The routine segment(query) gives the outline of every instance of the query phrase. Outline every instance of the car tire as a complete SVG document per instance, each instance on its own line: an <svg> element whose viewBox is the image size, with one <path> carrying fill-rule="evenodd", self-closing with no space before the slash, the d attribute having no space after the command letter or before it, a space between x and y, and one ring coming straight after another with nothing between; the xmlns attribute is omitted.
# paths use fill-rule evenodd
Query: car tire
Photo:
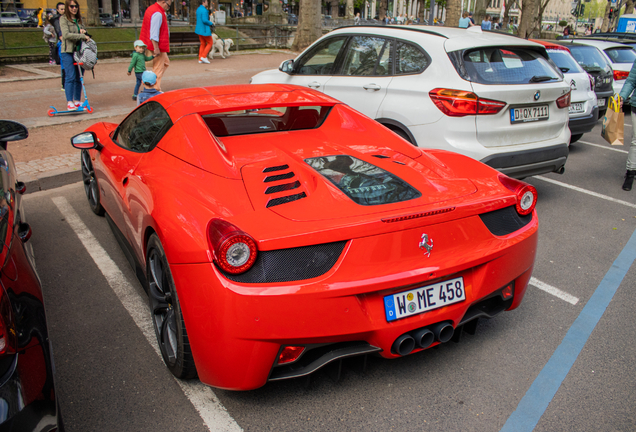
<svg viewBox="0 0 636 432"><path fill-rule="evenodd" d="M604 117L607 110L608 109L602 109L604 110L599 110L599 118L601 121Z"/></svg>
<svg viewBox="0 0 636 432"><path fill-rule="evenodd" d="M96 215L103 216L105 211L101 204L99 188L89 153L86 149L81 152L81 158L82 178L86 195L91 209Z"/></svg>
<svg viewBox="0 0 636 432"><path fill-rule="evenodd" d="M175 377L182 379L190 379L196 377L197 373L176 289L162 245L156 234L151 234L146 251L146 272L148 283L148 290L151 318L163 360L167 367Z"/></svg>
<svg viewBox="0 0 636 432"><path fill-rule="evenodd" d="M389 127L389 129L398 135L405 140L412 144L413 144L408 134L401 129L396 127Z"/></svg>
<svg viewBox="0 0 636 432"><path fill-rule="evenodd" d="M574 143L580 139L583 135L584 134L574 134L576 135L571 135L570 144Z"/></svg>

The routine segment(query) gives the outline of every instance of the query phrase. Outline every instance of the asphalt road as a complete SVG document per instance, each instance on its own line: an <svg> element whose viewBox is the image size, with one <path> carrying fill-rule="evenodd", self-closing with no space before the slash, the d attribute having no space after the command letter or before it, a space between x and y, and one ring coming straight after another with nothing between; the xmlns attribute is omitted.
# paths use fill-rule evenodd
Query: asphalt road
<svg viewBox="0 0 636 432"><path fill-rule="evenodd" d="M541 388L538 395L548 397L545 412L529 396L531 407L540 413L535 431L636 431L636 324L634 320L636 275L634 266L617 282L618 289L597 324L583 309L600 301L591 295L604 287L603 277L621 266L613 264L636 229L636 191L621 191L627 147L610 147L600 138L600 126L572 146L564 175L553 174L527 179L539 192L540 241L534 273L535 285L548 285L570 295L567 301L531 285L520 308L480 323L474 336L464 334L461 343L451 343L397 360L370 358L365 373L356 362L346 364L339 382L332 381L328 370L318 371L309 382L299 379L272 383L252 392L213 391L195 381L181 386L164 367L148 329L149 316L146 297L104 219L93 214L88 207L81 183L25 196L38 270L44 287L49 327L55 356L58 393L68 431L205 431L209 430L342 431L500 431L510 417L551 358L578 317L594 329L570 370L553 397ZM625 135L632 135L628 124Z"/></svg>

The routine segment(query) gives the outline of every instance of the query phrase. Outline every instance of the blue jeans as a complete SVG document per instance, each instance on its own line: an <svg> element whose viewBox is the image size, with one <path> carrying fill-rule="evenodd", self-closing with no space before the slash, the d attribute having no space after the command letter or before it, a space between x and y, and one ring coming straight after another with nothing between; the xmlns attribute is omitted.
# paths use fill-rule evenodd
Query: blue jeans
<svg viewBox="0 0 636 432"><path fill-rule="evenodd" d="M134 95L137 96L138 94L138 92L142 82L142 72L139 73L135 72L136 79L136 83L134 91Z"/></svg>
<svg viewBox="0 0 636 432"><path fill-rule="evenodd" d="M65 92L67 101L81 101L82 87L78 70L78 66L74 65L73 53L61 53L61 57L63 68L65 72ZM83 76L83 70L80 66L81 72Z"/></svg>

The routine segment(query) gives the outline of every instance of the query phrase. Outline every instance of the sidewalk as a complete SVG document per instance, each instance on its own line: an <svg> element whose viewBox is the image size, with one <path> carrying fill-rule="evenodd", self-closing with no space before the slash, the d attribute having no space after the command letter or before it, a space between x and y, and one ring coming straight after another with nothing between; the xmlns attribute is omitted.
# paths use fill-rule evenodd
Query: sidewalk
<svg viewBox="0 0 636 432"><path fill-rule="evenodd" d="M27 192L49 189L81 180L79 160L79 151L71 147L70 138L98 121L118 123L137 105L131 98L135 82L134 76L126 76L130 58L100 60L95 70L95 80L90 72L85 75L86 91L94 112L50 117L46 114L50 106L63 107L66 103L59 76L48 64L14 68L11 75L12 80L0 80L0 93L4 102L0 108L0 118L18 121L28 127L30 136L27 140L9 143L8 147L14 158L20 181L27 183ZM235 84L247 84L251 76L261 71L278 67L283 60L297 57L295 53L283 50L263 50L251 52L240 52L224 59L217 57L208 64L199 64L196 58L177 56L173 57L162 81L163 91L177 90L190 87Z"/></svg>

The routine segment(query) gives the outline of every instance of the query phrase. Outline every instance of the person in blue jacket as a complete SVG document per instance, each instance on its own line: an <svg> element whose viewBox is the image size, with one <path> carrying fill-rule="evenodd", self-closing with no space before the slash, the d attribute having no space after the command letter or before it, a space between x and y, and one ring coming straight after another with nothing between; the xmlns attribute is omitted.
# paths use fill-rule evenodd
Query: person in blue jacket
<svg viewBox="0 0 636 432"><path fill-rule="evenodd" d="M199 37L201 45L199 51L199 63L209 64L210 63L207 57L212 47L213 40L212 39L212 31L214 24L209 19L208 0L202 0L200 5L196 11L196 25L195 32Z"/></svg>
<svg viewBox="0 0 636 432"><path fill-rule="evenodd" d="M635 125L632 129L632 138L627 157L625 180L622 189L626 191L630 191L636 174L636 116L635 110L636 106L636 95L634 95L634 91L636 88L636 62L634 62L627 78L619 94L621 106L625 102L631 106L631 114L632 124Z"/></svg>

